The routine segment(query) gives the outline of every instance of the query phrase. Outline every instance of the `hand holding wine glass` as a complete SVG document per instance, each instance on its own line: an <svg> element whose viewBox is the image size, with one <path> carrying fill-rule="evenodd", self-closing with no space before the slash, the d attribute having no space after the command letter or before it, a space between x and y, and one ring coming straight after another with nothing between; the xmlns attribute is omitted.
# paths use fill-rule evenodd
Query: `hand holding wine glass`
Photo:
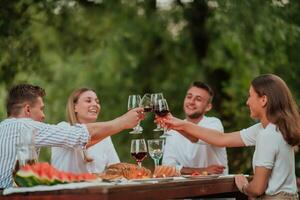
<svg viewBox="0 0 300 200"><path fill-rule="evenodd" d="M161 117L157 115L155 121L157 123L164 127L164 128L171 129L178 131L180 131L179 132L184 130L183 126L186 124L190 123L192 123L175 117L172 114L168 113L167 116Z"/></svg>
<svg viewBox="0 0 300 200"><path fill-rule="evenodd" d="M168 115L169 111L169 109L166 99L160 99L156 102L158 103L154 106L154 110L155 114L159 116L160 117L166 117ZM162 136L160 137L164 137L168 136L166 132L166 128L163 129L164 132Z"/></svg>
<svg viewBox="0 0 300 200"><path fill-rule="evenodd" d="M131 154L136 161L139 167L142 167L142 162L147 156L147 147L146 143L144 139L133 139L131 142Z"/></svg>
<svg viewBox="0 0 300 200"><path fill-rule="evenodd" d="M144 119L143 108L137 107L139 108L135 108L131 109L126 113L119 117L115 119L115 123L122 125L122 130L125 129L129 129L135 127L140 121Z"/></svg>
<svg viewBox="0 0 300 200"><path fill-rule="evenodd" d="M158 100L164 99L163 94L161 93L154 93L152 94L151 94L152 110L155 111L155 107L159 106L158 105ZM162 129L158 123L157 126L153 131L163 131L163 127Z"/></svg>
<svg viewBox="0 0 300 200"><path fill-rule="evenodd" d="M136 108L140 106L141 99L140 95L129 95L128 102L128 110L130 110ZM133 134L138 134L142 133L143 129L140 125L140 123L138 123L138 125L134 127L132 131L128 133Z"/></svg>

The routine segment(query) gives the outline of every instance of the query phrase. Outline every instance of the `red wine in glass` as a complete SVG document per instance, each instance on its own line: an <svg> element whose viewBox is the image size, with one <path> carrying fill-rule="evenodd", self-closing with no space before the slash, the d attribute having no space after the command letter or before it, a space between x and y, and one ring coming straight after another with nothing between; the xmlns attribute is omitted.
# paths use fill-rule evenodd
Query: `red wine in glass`
<svg viewBox="0 0 300 200"><path fill-rule="evenodd" d="M136 161L137 162L142 162L147 156L147 152L133 152L135 153L131 153L131 154L134 158Z"/></svg>
<svg viewBox="0 0 300 200"><path fill-rule="evenodd" d="M169 110L165 109L163 110L155 110L155 114L159 116L160 117L165 117L169 112Z"/></svg>
<svg viewBox="0 0 300 200"><path fill-rule="evenodd" d="M136 161L139 167L141 167L143 159L145 159L147 155L147 147L146 143L144 139L133 139L131 142L131 148L130 152L133 157Z"/></svg>
<svg viewBox="0 0 300 200"><path fill-rule="evenodd" d="M160 100L164 98L162 93L153 93L155 94L151 94L151 99L152 111L156 112L155 111L157 106L158 107L159 105L159 100ZM157 124L155 129L152 131L163 131L163 128L160 127L159 124Z"/></svg>
<svg viewBox="0 0 300 200"><path fill-rule="evenodd" d="M152 106L151 95L149 93L145 93L143 97L140 102L140 107L144 108L144 112L151 112L152 110Z"/></svg>
<svg viewBox="0 0 300 200"><path fill-rule="evenodd" d="M152 107L148 106L146 107L144 107L144 112L151 112L152 111Z"/></svg>
<svg viewBox="0 0 300 200"><path fill-rule="evenodd" d="M159 100L158 101L156 106L155 104L155 114L160 117L166 117L168 115L169 111L169 109L166 99L161 99ZM163 135L160 137L165 137L167 136L166 129L165 127L163 130Z"/></svg>

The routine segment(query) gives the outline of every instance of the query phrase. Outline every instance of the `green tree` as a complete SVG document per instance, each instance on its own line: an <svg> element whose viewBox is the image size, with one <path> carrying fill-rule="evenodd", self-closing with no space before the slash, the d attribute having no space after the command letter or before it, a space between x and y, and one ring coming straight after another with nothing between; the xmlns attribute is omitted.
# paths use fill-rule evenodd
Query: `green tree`
<svg viewBox="0 0 300 200"><path fill-rule="evenodd" d="M47 90L46 105L46 122L56 123L65 119L64 112L68 95L77 87L87 86L95 89L99 95L102 108L100 120L109 120L127 111L127 96L134 93L139 94L157 92L163 92L174 115L183 117L182 105L186 89L193 80L207 81L215 89L214 110L209 114L220 117L225 127L225 131L239 130L255 123L250 119L248 110L245 104L251 79L261 73L276 73L286 80L298 102L300 101L299 86L300 62L298 54L300 47L299 41L300 23L299 2L295 0L286 1L274 0L262 1L256 0L246 1L223 1L201 0L188 3L178 0L166 7L158 7L156 0L142 1L119 0L109 1L95 1L51 0L45 1L25 0L15 1L1 0L0 5L0 89L1 100L0 115L3 120L6 116L4 107L6 91L11 85L21 82L28 82L42 86ZM230 148L229 153L229 164L232 173L242 172L251 173L251 165L252 149L238 148ZM130 140L135 137L125 131L112 138L122 161L134 162L129 154ZM159 137L151 131L155 126L151 113L142 123L145 131L140 137L148 138ZM49 159L49 152L43 151L43 159ZM151 159L147 159L145 165L152 165Z"/></svg>

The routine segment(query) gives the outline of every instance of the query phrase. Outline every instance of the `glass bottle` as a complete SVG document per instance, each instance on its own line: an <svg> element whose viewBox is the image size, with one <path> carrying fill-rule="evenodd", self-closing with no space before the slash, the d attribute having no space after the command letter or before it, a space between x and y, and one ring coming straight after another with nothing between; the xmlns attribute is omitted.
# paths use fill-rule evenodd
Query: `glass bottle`
<svg viewBox="0 0 300 200"><path fill-rule="evenodd" d="M15 166L13 172L13 177L21 167L27 164L32 165L36 163L37 161L37 155L35 147L34 138L35 140L35 130L33 129L25 129L25 130L21 132L20 136L19 141L16 145L16 161Z"/></svg>

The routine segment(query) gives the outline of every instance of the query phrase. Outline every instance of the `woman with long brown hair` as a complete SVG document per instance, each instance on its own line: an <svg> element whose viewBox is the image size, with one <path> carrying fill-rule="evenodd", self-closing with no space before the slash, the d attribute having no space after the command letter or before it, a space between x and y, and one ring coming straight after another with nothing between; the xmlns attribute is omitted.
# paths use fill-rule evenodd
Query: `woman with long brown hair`
<svg viewBox="0 0 300 200"><path fill-rule="evenodd" d="M224 134L211 129L197 126L192 123L178 119L170 115L166 118L156 120L171 129L174 129L199 139L216 146L227 147L255 146L255 151L253 157L253 167L254 173L252 181L249 183L245 176L239 175L235 176L236 184L240 191L252 197L260 197L260 199L279 199L294 200L298 199L295 171L295 164L293 146L300 144L300 118L298 108L290 91L285 82L278 76L271 74L266 74L255 78L252 82L249 91L249 96L247 102L250 112L251 118L259 120L260 122L248 128L235 132Z"/></svg>
<svg viewBox="0 0 300 200"><path fill-rule="evenodd" d="M72 149L68 149L60 147L52 147L51 163L57 168L61 170L73 172L77 173L88 172L93 173L102 172L105 168L108 165L120 162L119 158L114 147L110 137L106 137L106 138L95 144L90 143L87 149L79 147ZM94 90L87 88L80 88L72 92L68 99L66 110L67 118L68 123L63 122L58 125L64 126L68 126L78 124L83 124L96 122L101 109L100 103L98 98Z"/></svg>

